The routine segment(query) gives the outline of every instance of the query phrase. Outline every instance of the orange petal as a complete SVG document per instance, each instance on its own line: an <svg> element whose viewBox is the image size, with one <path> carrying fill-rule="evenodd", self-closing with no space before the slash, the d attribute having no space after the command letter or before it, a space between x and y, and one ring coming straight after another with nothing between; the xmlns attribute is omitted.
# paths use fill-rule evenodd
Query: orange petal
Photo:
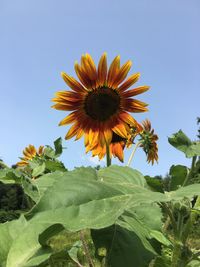
<svg viewBox="0 0 200 267"><path fill-rule="evenodd" d="M108 146L111 142L113 133L112 132L110 129L104 129L104 135L106 144L108 144Z"/></svg>
<svg viewBox="0 0 200 267"><path fill-rule="evenodd" d="M84 143L85 147L87 147L89 143L89 134L87 132L85 135Z"/></svg>
<svg viewBox="0 0 200 267"><path fill-rule="evenodd" d="M136 126L137 125L137 121L129 114L127 112L123 112L119 114L119 118L123 121L131 126Z"/></svg>
<svg viewBox="0 0 200 267"><path fill-rule="evenodd" d="M71 105L67 104L56 104L52 106L51 107L58 110L62 110L66 111L75 110L79 108L79 106L74 104L69 104Z"/></svg>
<svg viewBox="0 0 200 267"><path fill-rule="evenodd" d="M89 142L90 146L94 146L95 144L95 147L98 142L99 131L97 130L90 129L89 132Z"/></svg>
<svg viewBox="0 0 200 267"><path fill-rule="evenodd" d="M123 84L119 86L118 90L121 92L122 92L126 90L136 82L137 82L138 78L139 80L140 74L141 73L136 73L132 75L123 83Z"/></svg>
<svg viewBox="0 0 200 267"><path fill-rule="evenodd" d="M79 128L79 124L75 123L77 124L75 124L70 128L65 137L66 141L67 140L71 138L76 135Z"/></svg>
<svg viewBox="0 0 200 267"><path fill-rule="evenodd" d="M124 97L131 97L142 93L148 90L149 90L150 87L148 86L141 86L136 88L135 88L125 92L122 94Z"/></svg>
<svg viewBox="0 0 200 267"><path fill-rule="evenodd" d="M68 91L59 91L55 93L56 97L59 98L66 100L73 101L77 101L78 99L80 100L84 98L84 96L88 93L84 94L82 92L76 93L78 92Z"/></svg>
<svg viewBox="0 0 200 267"><path fill-rule="evenodd" d="M90 78L82 67L76 62L74 66L75 70L76 73L78 77L81 82L87 89L91 89L92 88L92 84Z"/></svg>
<svg viewBox="0 0 200 267"><path fill-rule="evenodd" d="M41 155L43 152L44 146L40 146L38 150L38 155Z"/></svg>
<svg viewBox="0 0 200 267"><path fill-rule="evenodd" d="M111 64L108 72L107 83L108 87L111 87L111 85L118 74L120 67L120 56L118 56L120 55L116 56Z"/></svg>
<svg viewBox="0 0 200 267"><path fill-rule="evenodd" d="M62 77L69 87L73 90L77 92L85 92L86 90L77 80L72 77L68 75L64 72L61 72Z"/></svg>
<svg viewBox="0 0 200 267"><path fill-rule="evenodd" d="M126 128L123 123L120 123L118 124L111 129L118 135L124 138L127 138L127 132Z"/></svg>
<svg viewBox="0 0 200 267"><path fill-rule="evenodd" d="M113 88L115 88L122 82L123 82L127 75L130 70L131 66L132 66L132 62L130 60L128 61L121 67L117 76L113 82L114 83L110 86Z"/></svg>
<svg viewBox="0 0 200 267"><path fill-rule="evenodd" d="M102 86L106 84L107 72L107 60L106 53L103 53L103 54L100 59L98 66L98 78L99 86Z"/></svg>
<svg viewBox="0 0 200 267"><path fill-rule="evenodd" d="M90 68L90 73L92 73L92 77L94 81L95 80L97 79L97 72L95 64L91 56L87 53L86 52L85 57L87 60L88 64Z"/></svg>
<svg viewBox="0 0 200 267"><path fill-rule="evenodd" d="M83 136L84 132L82 129L79 129L76 136L75 140L78 140Z"/></svg>
<svg viewBox="0 0 200 267"><path fill-rule="evenodd" d="M122 162L123 162L124 158L124 154L122 145L119 143L114 143L116 144L112 144L112 154L116 157Z"/></svg>
<svg viewBox="0 0 200 267"><path fill-rule="evenodd" d="M61 126L69 124L75 121L76 119L76 114L78 113L75 112L70 113L67 117L66 117L62 120L60 121L59 126Z"/></svg>

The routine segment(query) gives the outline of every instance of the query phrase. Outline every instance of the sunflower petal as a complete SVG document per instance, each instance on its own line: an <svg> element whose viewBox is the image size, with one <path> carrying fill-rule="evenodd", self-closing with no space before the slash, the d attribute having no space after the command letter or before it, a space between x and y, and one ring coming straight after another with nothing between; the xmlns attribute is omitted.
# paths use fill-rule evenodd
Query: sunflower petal
<svg viewBox="0 0 200 267"><path fill-rule="evenodd" d="M84 132L82 129L79 129L76 136L75 140L78 140L83 136Z"/></svg>
<svg viewBox="0 0 200 267"><path fill-rule="evenodd" d="M137 82L140 76L140 73L136 73L132 75L124 82L124 83L119 86L118 91L122 92L126 90L135 83Z"/></svg>
<svg viewBox="0 0 200 267"><path fill-rule="evenodd" d="M71 138L76 135L79 128L79 124L75 123L77 124L75 124L70 128L65 137L66 141L67 140Z"/></svg>
<svg viewBox="0 0 200 267"><path fill-rule="evenodd" d="M86 92L86 90L77 80L72 77L68 75L64 72L61 72L61 75L64 80L71 89L77 92Z"/></svg>
<svg viewBox="0 0 200 267"><path fill-rule="evenodd" d="M132 97L136 95L140 94L147 91L147 89L148 91L150 87L148 86L141 86L136 88L135 88L127 91L122 94L124 97Z"/></svg>
<svg viewBox="0 0 200 267"><path fill-rule="evenodd" d="M111 87L112 84L118 74L120 67L120 56L118 56L120 55L116 56L111 64L108 72L107 83L108 87Z"/></svg>
<svg viewBox="0 0 200 267"><path fill-rule="evenodd" d="M59 126L61 126L69 124L75 121L76 119L76 114L78 113L75 112L73 112L71 113L62 120L60 121Z"/></svg>
<svg viewBox="0 0 200 267"><path fill-rule="evenodd" d="M118 85L123 82L127 75L130 70L131 66L132 66L132 62L130 60L126 62L120 69L118 74L111 85L113 89L114 88L117 88Z"/></svg>
<svg viewBox="0 0 200 267"><path fill-rule="evenodd" d="M131 126L136 126L137 125L137 121L128 113L126 112L122 112L119 114L119 118L126 123Z"/></svg>
<svg viewBox="0 0 200 267"><path fill-rule="evenodd" d="M103 53L103 54L100 59L98 66L98 80L99 86L102 86L106 84L107 72L107 58L106 53Z"/></svg>
<svg viewBox="0 0 200 267"><path fill-rule="evenodd" d="M124 138L127 138L127 132L126 128L123 123L118 123L120 124L115 125L112 129L116 134Z"/></svg>
<svg viewBox="0 0 200 267"><path fill-rule="evenodd" d="M81 82L87 89L91 89L92 87L91 79L90 78L86 72L85 72L84 68L80 66L76 61L74 66L75 70L75 71L78 77Z"/></svg>
<svg viewBox="0 0 200 267"><path fill-rule="evenodd" d="M122 162L124 161L124 154L122 145L119 143L114 143L116 144L112 144L112 148L111 151L112 149L112 154L116 157Z"/></svg>
<svg viewBox="0 0 200 267"><path fill-rule="evenodd" d="M108 144L108 146L111 142L113 133L112 132L110 129L104 129L104 135L106 144Z"/></svg>
<svg viewBox="0 0 200 267"><path fill-rule="evenodd" d="M60 110L69 111L78 109L80 107L78 105L70 104L71 105L67 104L56 104L52 106L51 107L57 110Z"/></svg>

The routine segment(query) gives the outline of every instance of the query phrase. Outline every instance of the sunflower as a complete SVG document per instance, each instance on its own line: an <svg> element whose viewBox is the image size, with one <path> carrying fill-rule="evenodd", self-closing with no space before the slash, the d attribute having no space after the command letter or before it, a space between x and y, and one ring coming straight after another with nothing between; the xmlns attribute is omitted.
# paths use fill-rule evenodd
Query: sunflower
<svg viewBox="0 0 200 267"><path fill-rule="evenodd" d="M23 167L29 164L30 163L28 162L37 156L41 156L43 154L44 146L40 146L38 149L38 152L35 147L36 146L30 145L26 147L23 151L23 153L24 157L20 158L22 160L16 164L17 166L22 167Z"/></svg>
<svg viewBox="0 0 200 267"><path fill-rule="evenodd" d="M140 134L141 138L140 140L141 144L140 146L142 147L147 156L147 159L148 163L152 163L153 166L154 162L154 161L158 162L158 146L156 142L158 140L158 136L154 133L154 129L151 128L151 123L147 118L146 120L142 122L143 128L143 132Z"/></svg>
<svg viewBox="0 0 200 267"><path fill-rule="evenodd" d="M51 108L66 111L73 111L58 124L63 125L73 124L67 133L64 139L69 139L75 136L76 141L84 135L85 141L85 147L89 146L90 150L96 147L100 144L102 148L109 145L112 142L114 134L126 139L129 134L127 130L127 125L137 126L137 121L127 112L132 112L134 113L147 111L147 104L138 100L131 98L148 90L150 86L141 86L130 90L126 90L135 83L139 79L140 75L139 73L132 74L129 78L126 78L132 64L130 60L125 63L124 65L120 66L120 56L116 56L107 71L107 63L106 52L101 56L97 69L92 58L89 54L86 54L81 57L81 64L75 63L75 71L79 80L78 81L64 72L60 73L67 85L73 90L71 91L60 91L56 93L56 97L51 100L56 103Z"/></svg>
<svg viewBox="0 0 200 267"><path fill-rule="evenodd" d="M109 146L109 152L110 158L115 157L117 157L122 163L124 160L124 151L125 147L128 148L134 143L134 140L137 135L144 129L142 127L138 122L137 127L132 127L131 129L129 125L129 133L128 138L124 138L120 136L115 133L113 133L111 142ZM101 146L99 143L95 148L91 149L92 151L92 156L98 156L100 161L106 154L106 146L102 147ZM90 147L86 147L86 151L87 153L90 149Z"/></svg>

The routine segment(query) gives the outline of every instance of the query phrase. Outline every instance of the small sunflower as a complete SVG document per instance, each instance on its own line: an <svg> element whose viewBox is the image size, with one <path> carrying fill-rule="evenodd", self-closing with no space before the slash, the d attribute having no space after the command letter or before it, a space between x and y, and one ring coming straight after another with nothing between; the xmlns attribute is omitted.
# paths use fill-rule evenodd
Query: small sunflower
<svg viewBox="0 0 200 267"><path fill-rule="evenodd" d="M113 133L123 138L127 138L129 133L127 131L127 125L137 126L137 121L127 112L132 112L134 113L147 111L147 104L133 98L131 98L148 90L150 86L141 86L130 90L126 90L135 83L139 79L140 75L139 73L132 74L129 78L126 78L132 64L130 60L125 63L124 65L120 66L120 56L115 57L107 71L107 63L106 52L101 56L97 69L92 58L89 54L86 54L81 57L81 64L75 63L75 70L78 77L79 81L63 72L61 74L64 80L73 91L60 91L56 93L56 97L51 100L56 103L52 107L52 108L65 111L73 111L61 121L59 125L73 124L67 133L64 139L69 139L76 136L76 141L83 136L85 137L85 147L90 146L90 150L99 144L103 147L110 144L113 139Z"/></svg>
<svg viewBox="0 0 200 267"><path fill-rule="evenodd" d="M140 146L142 147L147 156L147 159L148 163L152 163L153 166L154 162L154 161L158 162L158 146L156 142L158 140L158 136L154 133L154 129L151 128L151 123L147 118L146 120L142 122L143 128L143 132L140 134L141 138L140 140L141 144Z"/></svg>
<svg viewBox="0 0 200 267"><path fill-rule="evenodd" d="M23 151L23 153L24 157L20 158L22 160L16 164L17 166L22 167L23 167L29 164L29 161L36 157L36 156L40 156L42 155L44 150L44 146L40 146L38 149L38 152L35 147L36 146L30 145L26 147Z"/></svg>

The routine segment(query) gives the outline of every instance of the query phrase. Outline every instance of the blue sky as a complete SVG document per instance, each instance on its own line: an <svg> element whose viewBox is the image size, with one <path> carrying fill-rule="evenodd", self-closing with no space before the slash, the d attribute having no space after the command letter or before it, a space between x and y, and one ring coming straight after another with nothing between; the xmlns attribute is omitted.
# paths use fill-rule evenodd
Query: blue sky
<svg viewBox="0 0 200 267"><path fill-rule="evenodd" d="M183 164L190 165L190 160L184 158L183 154L169 145L166 138L181 128L190 138L195 139L197 130L196 117L200 115L199 101L200 97L200 74L200 33L199 29L200 21L200 0L126 0L122 1L104 0L87 0L81 1L53 0L20 0L16 1L0 0L0 79L1 89L0 121L1 125L0 138L0 156L8 165L16 163L25 146L32 143L37 147L42 144L52 145L54 140L59 137L64 137L69 127L58 127L58 122L67 115L63 112L51 109L51 99L57 90L68 90L59 73L64 71L71 75L75 76L73 65L76 60L80 60L81 55L86 52L92 55L96 63L103 52L107 52L109 62L118 54L120 54L122 63L129 59L133 61L133 66L130 73L141 72L141 78L137 85L150 85L151 89L137 98L149 103L149 113L134 114L138 121L149 118L159 137L159 163L152 166L147 165L144 153L138 150L131 166L146 174L153 175L160 174L165 175L172 164ZM61 160L71 169L75 166L96 164L95 160L84 153L83 140L74 143L72 139L63 143L66 148ZM125 163L126 163L132 150L126 150L125 155ZM113 163L119 163L116 159Z"/></svg>

